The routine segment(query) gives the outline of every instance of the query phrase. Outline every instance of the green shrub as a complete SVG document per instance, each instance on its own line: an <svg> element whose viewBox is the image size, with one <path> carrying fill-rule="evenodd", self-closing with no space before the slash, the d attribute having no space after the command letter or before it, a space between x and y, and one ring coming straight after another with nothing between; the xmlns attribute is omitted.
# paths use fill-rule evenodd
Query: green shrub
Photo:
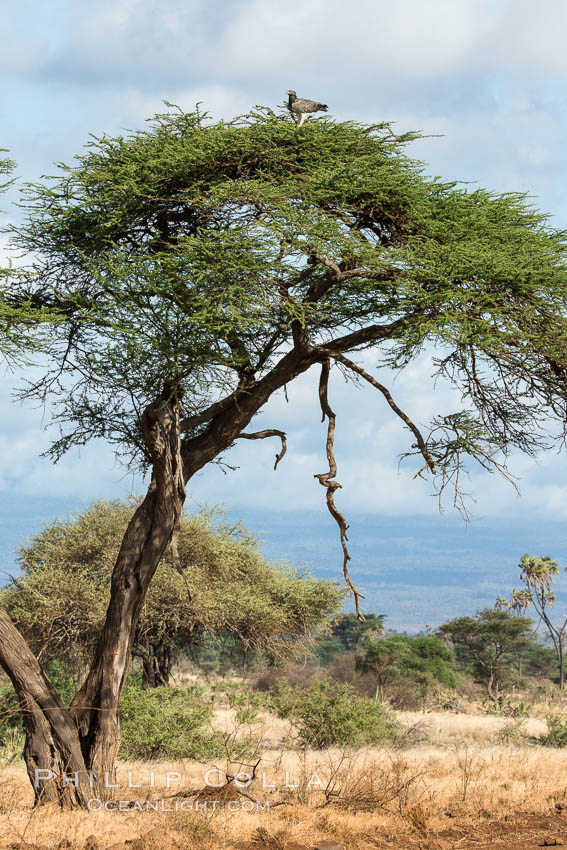
<svg viewBox="0 0 567 850"><path fill-rule="evenodd" d="M144 691L135 679L126 683L121 700L121 757L130 759L181 758L204 760L220 756L223 752L223 735L210 729L212 707L203 703L186 689L166 686Z"/></svg>
<svg viewBox="0 0 567 850"><path fill-rule="evenodd" d="M53 659L47 664L46 673L51 683L59 695L66 706L69 706L79 687L79 683L70 671L68 665L59 659Z"/></svg>
<svg viewBox="0 0 567 850"><path fill-rule="evenodd" d="M381 704L369 699L356 695L354 688L350 685L329 680L315 681L310 687L302 690L293 689L282 680L279 684L278 692L274 699L274 707L280 716L291 719L298 728L301 740L304 746L322 749L333 746L360 746L368 744L378 744L390 741L395 737L395 726L391 718Z"/></svg>
<svg viewBox="0 0 567 850"><path fill-rule="evenodd" d="M546 719L548 730L548 734L539 740L541 744L548 747L563 748L567 746L567 717L559 714L549 714Z"/></svg>
<svg viewBox="0 0 567 850"><path fill-rule="evenodd" d="M495 739L496 743L504 746L517 745L526 742L527 736L525 727L526 717L517 717L508 721L496 734Z"/></svg>
<svg viewBox="0 0 567 850"><path fill-rule="evenodd" d="M23 726L19 703L16 695L11 685L8 685L0 689L0 746L3 745L6 738L11 736L15 729L23 732Z"/></svg>

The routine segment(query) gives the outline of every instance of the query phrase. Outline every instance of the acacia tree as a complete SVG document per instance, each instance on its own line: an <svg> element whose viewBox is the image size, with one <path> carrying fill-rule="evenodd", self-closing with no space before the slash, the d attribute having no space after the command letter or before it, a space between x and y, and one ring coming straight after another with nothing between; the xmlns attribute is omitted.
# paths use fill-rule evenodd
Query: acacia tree
<svg viewBox="0 0 567 850"><path fill-rule="evenodd" d="M143 686L150 687L168 684L177 653L200 644L204 633L230 635L246 650L262 650L272 659L290 658L304 652L314 631L340 608L345 594L334 582L319 580L280 564L265 561L254 537L240 524L228 524L219 512L211 509L181 520L178 545L180 563L187 576L179 575L168 552L158 567L143 606L131 651L143 661ZM78 677L89 663L108 608L112 570L134 503L100 501L65 521L50 522L18 550L21 571L0 594L2 604L44 667L55 659L62 661Z"/></svg>
<svg viewBox="0 0 567 850"><path fill-rule="evenodd" d="M410 433L410 452L421 454L420 471L455 485L458 506L464 457L475 457L483 467L506 472L501 453L513 446L532 452L541 444L541 410L564 419L566 301L565 240L519 195L495 195L426 177L420 164L406 157L405 147L417 134L396 137L389 126L313 120L299 130L288 114L263 109L229 123L209 123L201 114L172 110L129 137L92 139L85 154L49 182L26 188L27 222L13 234L15 247L30 255L27 280L14 280L14 296L57 310L66 320L51 328L51 370L27 392L52 403L62 431L52 450L55 457L98 436L111 441L124 459L148 472L149 490L128 525L112 574L108 612L89 671L68 712L54 697L31 652L5 613L0 614L0 660L27 709L27 769L49 768L55 777L38 791L38 798L81 804L94 793L85 777L90 769L98 778L113 767L119 743L118 704L146 591L168 544L176 559L176 539L188 480L239 439L281 438L276 467L286 449L285 434L276 428L250 432L245 429L274 393L314 366L320 370L319 399L326 425L328 470L316 474L340 531L344 572L358 607L360 595L349 580L346 520L333 502L338 483L334 451L335 414L327 397L331 365L377 390ZM376 366L406 367L426 345L440 345L438 371L462 389L464 409L435 419L427 436L397 404L387 387L348 355L371 348ZM77 772L78 784L64 787L60 777L65 769Z"/></svg>
<svg viewBox="0 0 567 850"><path fill-rule="evenodd" d="M556 598L552 588L555 576L559 573L558 563L548 556L538 557L531 557L528 552L519 561L520 577L526 588L519 590L514 589L509 601L500 595L497 600L496 607L503 609L508 609L523 614L528 608L533 607L544 624L552 641L559 668L559 688L563 690L565 677L564 668L565 637L567 628L567 617L558 623L553 623L550 616L549 610L555 606Z"/></svg>
<svg viewBox="0 0 567 850"><path fill-rule="evenodd" d="M501 704L505 695L513 680L512 673L512 664L522 652L529 649L535 642L532 630L532 620L514 617L507 611L487 608L479 612L473 617L468 616L456 618L442 625L439 629L439 634L454 648L457 659L463 663L471 665L477 681L485 686L489 698L496 704Z"/></svg>

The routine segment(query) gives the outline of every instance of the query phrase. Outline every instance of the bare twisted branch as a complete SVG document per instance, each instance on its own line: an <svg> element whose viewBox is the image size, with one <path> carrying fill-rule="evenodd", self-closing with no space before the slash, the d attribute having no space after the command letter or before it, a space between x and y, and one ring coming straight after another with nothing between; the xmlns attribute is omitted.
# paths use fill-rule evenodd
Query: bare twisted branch
<svg viewBox="0 0 567 850"><path fill-rule="evenodd" d="M339 526L341 544L343 552L343 572L345 580L353 595L358 619L362 621L365 619L360 609L359 600L366 598L355 587L350 578L348 567L348 563L351 559L347 546L347 532L348 526L345 518L336 507L334 501L334 492L342 486L338 481L334 480L337 470L334 452L335 414L329 405L327 392L330 367L330 361L328 357L322 364L319 386L319 397L322 413L322 422L327 416L328 424L326 447L326 452L329 465L329 472L314 475L326 489L326 500L329 511Z"/></svg>
<svg viewBox="0 0 567 850"><path fill-rule="evenodd" d="M279 463L286 453L287 449L286 433L277 429L266 429L252 433L240 433L237 437L251 440L268 438L269 437L277 436L281 439L282 447L280 453L277 454L274 466L274 470L276 470Z"/></svg>

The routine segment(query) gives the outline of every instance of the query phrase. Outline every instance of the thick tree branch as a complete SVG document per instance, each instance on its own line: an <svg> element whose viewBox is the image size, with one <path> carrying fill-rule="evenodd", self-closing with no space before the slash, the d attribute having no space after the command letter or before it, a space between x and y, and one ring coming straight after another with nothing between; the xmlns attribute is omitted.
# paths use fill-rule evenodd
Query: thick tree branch
<svg viewBox="0 0 567 850"><path fill-rule="evenodd" d="M412 319L416 318L423 313L420 311L411 315L402 317L386 325L371 325L325 343L315 347L315 350L320 350L323 355L325 351L331 356L352 350L361 345L380 340L394 337L397 332L405 327Z"/></svg>
<svg viewBox="0 0 567 850"><path fill-rule="evenodd" d="M372 325L349 334L329 341L319 346L303 348L290 352L268 374L258 381L240 381L238 387L227 396L212 404L202 412L183 418L180 422L180 431L184 432L210 421L214 418L225 413L236 404L240 403L245 391L248 397L253 389L255 394L265 382L271 382L271 377L283 368L284 361L290 357L295 360L298 353L304 354L309 358L309 366L320 361L322 356L327 355L336 358L337 355L366 343L392 337L417 314L411 316L400 318L386 325ZM273 388L277 389L288 381L283 381Z"/></svg>
<svg viewBox="0 0 567 850"><path fill-rule="evenodd" d="M237 403L239 395L244 391L249 393L254 386L255 382L254 378L250 374L240 375L237 387L228 395L214 403L200 413L192 415L181 420L179 424L180 433L189 430L207 422L224 412L232 406Z"/></svg>
<svg viewBox="0 0 567 850"><path fill-rule="evenodd" d="M304 298L304 303L312 303L318 301L335 284L354 278L358 278L377 281L378 282L393 282L402 273L396 269L381 272L364 269L351 269L343 270L337 265L331 261L325 258L317 257L320 262L329 268L329 273L312 284Z"/></svg>
<svg viewBox="0 0 567 850"><path fill-rule="evenodd" d="M221 413L233 404L235 393L231 393L230 395L212 404L201 413L192 415L184 418L180 421L180 428L181 432L189 430L207 422L217 415Z"/></svg>

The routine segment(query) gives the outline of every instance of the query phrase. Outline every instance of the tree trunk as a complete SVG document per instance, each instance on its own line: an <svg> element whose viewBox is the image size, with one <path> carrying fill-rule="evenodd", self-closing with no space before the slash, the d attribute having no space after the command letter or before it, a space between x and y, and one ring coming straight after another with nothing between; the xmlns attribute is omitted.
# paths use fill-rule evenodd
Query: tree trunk
<svg viewBox="0 0 567 850"><path fill-rule="evenodd" d="M150 650L147 646L142 646L138 640L132 654L140 657L142 661L142 688L145 690L149 690L156 687L154 667L152 654Z"/></svg>
<svg viewBox="0 0 567 850"><path fill-rule="evenodd" d="M67 711L22 637L4 611L0 633L0 662L11 678L23 711L26 728L26 765L33 785L37 768L49 772L50 779L36 793L36 803L55 799L61 806L86 805L88 798L107 799L120 743L119 700L129 668L137 624L150 582L169 544L177 532L183 509L186 483L193 475L230 446L274 392L321 358L314 350L307 347L287 353L260 382L251 378L243 381L232 405L215 417L201 434L187 441L182 450L177 400L174 387L166 386L160 398L145 410L141 422L143 437L152 462L152 477L148 492L129 523L112 573L110 601L105 622L88 675ZM64 773L76 775L76 785L67 782Z"/></svg>
<svg viewBox="0 0 567 850"><path fill-rule="evenodd" d="M142 688L145 690L149 690L156 687L156 682L153 658L150 654L143 654L142 659L143 666L142 673Z"/></svg>
<svg viewBox="0 0 567 850"><path fill-rule="evenodd" d="M492 670L487 681L487 692L489 697L493 702L497 704L501 703L501 696L497 678Z"/></svg>
<svg viewBox="0 0 567 850"><path fill-rule="evenodd" d="M112 575L110 601L105 623L88 676L72 702L71 709L77 725L83 754L86 762L95 775L95 782L102 797L106 789L100 785L103 776L113 774L120 743L119 700L130 665L133 644L139 617L150 582L180 522L185 496L185 489L180 450L180 435L177 402L169 399L171 388L166 388L164 396L146 410L142 418L143 435L153 461L152 480L146 496L128 525Z"/></svg>
<svg viewBox="0 0 567 850"><path fill-rule="evenodd" d="M560 676L559 683L559 687L562 691L564 687L564 662L563 643L562 636L560 636L558 650L559 672Z"/></svg>
<svg viewBox="0 0 567 850"><path fill-rule="evenodd" d="M158 643L153 649L155 676L155 680L156 686L165 686L169 684L173 662L173 658L169 642L165 638Z"/></svg>
<svg viewBox="0 0 567 850"><path fill-rule="evenodd" d="M34 790L35 803L56 802L63 806L84 805L93 794L90 785L90 775L82 753L77 732L70 713L42 671L40 666L24 639L13 624L4 608L0 605L0 664L9 677L19 700L26 736L24 755L28 774ZM68 781L63 780L63 774L67 775Z"/></svg>

